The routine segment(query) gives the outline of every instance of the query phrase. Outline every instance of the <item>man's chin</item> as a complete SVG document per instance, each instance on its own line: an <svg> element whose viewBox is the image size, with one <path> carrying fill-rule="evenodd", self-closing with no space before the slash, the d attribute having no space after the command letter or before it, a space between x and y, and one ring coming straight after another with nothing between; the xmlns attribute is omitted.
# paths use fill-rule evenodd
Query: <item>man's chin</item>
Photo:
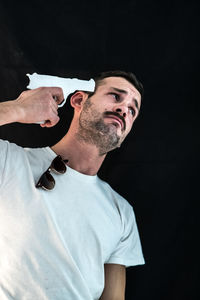
<svg viewBox="0 0 200 300"><path fill-rule="evenodd" d="M120 147L121 146L121 142L119 136L115 135L116 136L109 137L111 138L106 141L105 139L104 142L103 141L102 145L101 149L103 149L103 152L106 153L107 153L115 149Z"/></svg>

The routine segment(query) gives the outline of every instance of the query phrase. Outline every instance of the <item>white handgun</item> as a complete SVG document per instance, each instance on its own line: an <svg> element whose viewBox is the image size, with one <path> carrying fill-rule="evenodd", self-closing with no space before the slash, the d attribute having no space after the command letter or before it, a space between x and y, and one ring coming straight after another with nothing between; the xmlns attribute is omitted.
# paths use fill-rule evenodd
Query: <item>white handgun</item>
<svg viewBox="0 0 200 300"><path fill-rule="evenodd" d="M57 107L62 107L65 103L68 96L69 95L77 90L90 92L94 92L95 88L95 82L93 79L87 80L82 80L75 78L64 78L56 76L47 75L43 75L35 73L31 74L26 74L29 78L29 85L26 87L29 89L33 89L41 87L58 87L62 88L64 96L64 101ZM39 122L38 124L42 124L46 122L44 120L43 122Z"/></svg>

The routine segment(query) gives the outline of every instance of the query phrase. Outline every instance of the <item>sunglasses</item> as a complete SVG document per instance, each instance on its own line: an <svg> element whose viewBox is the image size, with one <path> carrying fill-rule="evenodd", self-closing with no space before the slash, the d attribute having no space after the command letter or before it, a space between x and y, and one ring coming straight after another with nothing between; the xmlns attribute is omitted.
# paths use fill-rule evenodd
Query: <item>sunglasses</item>
<svg viewBox="0 0 200 300"><path fill-rule="evenodd" d="M42 174L36 185L37 188L41 188L40 187L46 190L51 190L54 188L55 184L55 180L51 174L49 173L52 171L53 171L58 174L63 174L65 173L67 168L65 164L66 162L67 164L68 160L63 160L61 156L59 154L52 162L48 169Z"/></svg>

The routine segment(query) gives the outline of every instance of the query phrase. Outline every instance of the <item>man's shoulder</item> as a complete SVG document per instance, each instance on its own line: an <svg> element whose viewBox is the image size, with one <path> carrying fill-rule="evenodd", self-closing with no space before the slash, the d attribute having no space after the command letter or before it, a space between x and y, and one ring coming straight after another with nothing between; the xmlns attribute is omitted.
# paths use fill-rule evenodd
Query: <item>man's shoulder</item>
<svg viewBox="0 0 200 300"><path fill-rule="evenodd" d="M23 147L12 142L5 140L0 139L0 169L2 170L6 170L6 169L10 172L18 169L23 170L21 169L26 169L28 168L32 170L33 175L37 177L41 172L46 169L54 157L55 155L52 150L48 147L38 148L31 148Z"/></svg>
<svg viewBox="0 0 200 300"><path fill-rule="evenodd" d="M17 163L17 161L21 158L19 157L23 157L24 151L23 147L20 146L12 142L6 140L0 139L0 160L5 164L10 162L11 163Z"/></svg>
<svg viewBox="0 0 200 300"><path fill-rule="evenodd" d="M6 149L8 150L9 148L18 149L22 150L23 148L15 143L13 142L9 142L11 141L5 140L0 138L0 149L2 150Z"/></svg>
<svg viewBox="0 0 200 300"><path fill-rule="evenodd" d="M111 197L113 202L117 205L120 210L129 211L133 209L132 205L118 192L107 182L100 178L99 179L100 183L106 192Z"/></svg>
<svg viewBox="0 0 200 300"><path fill-rule="evenodd" d="M49 147L39 148L32 148L22 147L22 146L10 141L6 140L0 139L0 154L3 155L3 154L9 156L10 160L12 157L12 160L20 156L24 157L28 157L26 158L31 161L38 159L40 157L53 157L53 155Z"/></svg>

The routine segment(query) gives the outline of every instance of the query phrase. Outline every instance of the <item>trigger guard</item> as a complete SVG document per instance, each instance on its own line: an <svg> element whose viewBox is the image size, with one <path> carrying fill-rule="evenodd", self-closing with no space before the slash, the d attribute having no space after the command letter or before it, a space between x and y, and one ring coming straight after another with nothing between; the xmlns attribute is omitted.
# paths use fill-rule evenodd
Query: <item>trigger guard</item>
<svg viewBox="0 0 200 300"><path fill-rule="evenodd" d="M58 105L58 108L62 107L62 105L63 107L66 102L66 99L64 99L62 103Z"/></svg>

